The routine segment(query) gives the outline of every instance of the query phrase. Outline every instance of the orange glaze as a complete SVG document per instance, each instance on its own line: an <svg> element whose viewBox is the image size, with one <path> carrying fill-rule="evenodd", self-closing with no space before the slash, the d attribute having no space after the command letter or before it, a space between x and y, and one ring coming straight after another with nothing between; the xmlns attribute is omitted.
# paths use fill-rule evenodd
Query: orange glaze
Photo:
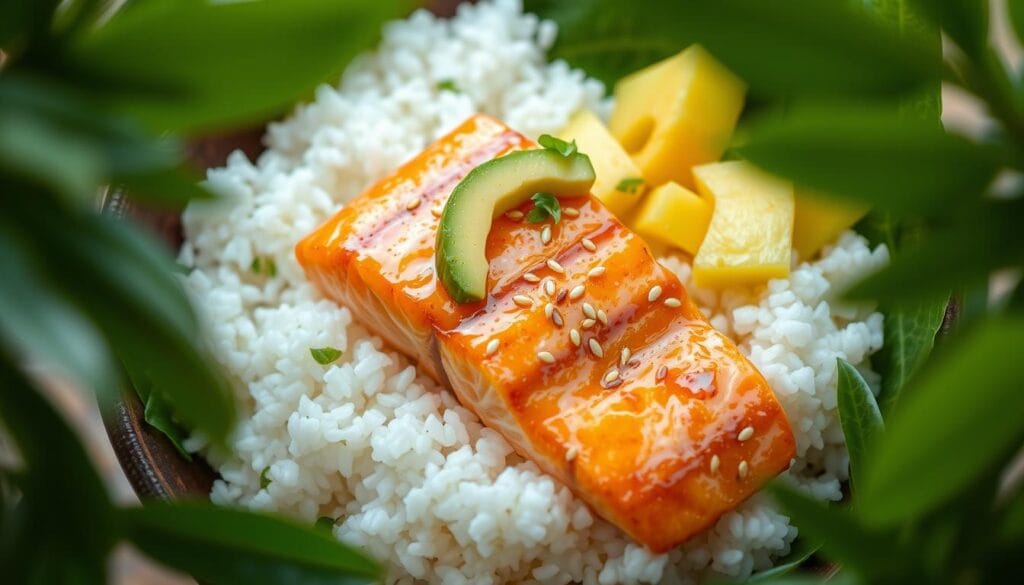
<svg viewBox="0 0 1024 585"><path fill-rule="evenodd" d="M513 149L533 146L531 142L492 119L477 115L364 193L296 246L296 254L312 280L328 295L349 306L356 316L447 386L489 426L501 432L519 452L568 485L604 517L656 552L668 550L707 526L787 467L794 453L794 440L784 413L762 376L730 340L707 324L676 277L656 263L647 246L590 196L561 200L580 214L552 226L552 241L545 246L538 237L542 226L500 217L494 221L487 244L489 297L476 305L457 305L433 277L433 248L440 208L458 181L476 165ZM553 279L561 292L583 283L587 290L581 299L549 299L540 285L521 278L526 271ZM608 323L582 329L584 300L606 313ZM543 307L551 301L563 317L564 327L556 328ZM513 302L513 295L528 295L535 303L526 309ZM619 369L621 383L601 383L611 368ZM566 270L560 275L544 265L551 257ZM650 303L648 293L655 284L663 288L660 298ZM588 348L590 337L601 343L603 358ZM548 365L536 356L541 351L551 352L556 362ZM500 340L499 350L488 356L485 348L492 339ZM754 437L741 443L737 435L750 425ZM623 346L633 353L627 365L619 364ZM582 346L571 343L570 329L581 332ZM599 265L607 270L593 279L586 273ZM582 245L587 237L598 247L593 253ZM680 307L665 306L666 298L680 299ZM741 478L740 462L747 461L748 473ZM718 469L712 472L711 457L718 455ZM421 205L409 210L409 201L418 198Z"/></svg>

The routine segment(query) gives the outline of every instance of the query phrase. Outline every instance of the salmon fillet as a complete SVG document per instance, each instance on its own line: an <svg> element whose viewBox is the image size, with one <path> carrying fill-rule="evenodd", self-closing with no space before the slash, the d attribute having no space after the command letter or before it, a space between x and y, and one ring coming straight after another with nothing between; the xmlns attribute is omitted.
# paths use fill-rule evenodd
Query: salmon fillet
<svg viewBox="0 0 1024 585"><path fill-rule="evenodd" d="M501 433L519 453L573 489L594 511L655 552L667 551L708 526L788 467L796 447L786 416L764 378L729 339L708 325L675 275L658 264L645 244L591 196L561 199L566 214L560 223L533 224L503 216L494 221L487 242L487 298L476 304L454 303L434 274L434 246L441 211L452 190L473 167L513 150L534 147L532 142L492 118L476 115L386 178L381 179L296 246L296 254L309 279L329 297L350 308L357 318L447 387L487 425ZM538 236L544 224L552 228L548 244ZM582 295L569 294L582 285Z"/></svg>

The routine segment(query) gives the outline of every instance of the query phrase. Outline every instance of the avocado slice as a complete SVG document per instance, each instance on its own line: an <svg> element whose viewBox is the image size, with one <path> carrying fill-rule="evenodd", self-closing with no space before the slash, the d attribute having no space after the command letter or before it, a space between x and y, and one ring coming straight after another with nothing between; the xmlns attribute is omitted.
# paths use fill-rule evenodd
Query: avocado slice
<svg viewBox="0 0 1024 585"><path fill-rule="evenodd" d="M440 220L436 243L436 270L441 283L457 303L471 303L479 301L485 297L488 266L485 250L486 241L494 218L520 205L537 192L550 192L557 197L578 196L588 193L595 179L595 173L588 157L580 152L565 156L554 150L538 149L513 152L482 164L470 171L455 188L447 201Z"/></svg>

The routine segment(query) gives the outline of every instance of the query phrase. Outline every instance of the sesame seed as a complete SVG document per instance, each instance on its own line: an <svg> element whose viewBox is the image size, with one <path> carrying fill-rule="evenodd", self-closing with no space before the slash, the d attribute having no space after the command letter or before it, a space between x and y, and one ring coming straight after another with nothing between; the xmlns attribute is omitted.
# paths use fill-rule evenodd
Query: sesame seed
<svg viewBox="0 0 1024 585"><path fill-rule="evenodd" d="M603 325L608 326L608 318L606 313L604 310L598 309L597 312L597 320L601 322Z"/></svg>
<svg viewBox="0 0 1024 585"><path fill-rule="evenodd" d="M574 300L578 299L584 295L585 291L585 285L578 285L573 287L569 293L569 299Z"/></svg>
<svg viewBox="0 0 1024 585"><path fill-rule="evenodd" d="M578 451L576 447L572 447L567 450L565 457L566 461L571 461L575 459L578 455Z"/></svg>
<svg viewBox="0 0 1024 585"><path fill-rule="evenodd" d="M605 267L601 266L596 267L591 269L588 273L588 278L597 278L603 275L606 271Z"/></svg>
<svg viewBox="0 0 1024 585"><path fill-rule="evenodd" d="M551 319L556 326L560 328L564 325L564 321L560 312L556 309L554 309Z"/></svg>
<svg viewBox="0 0 1024 585"><path fill-rule="evenodd" d="M620 352L620 366L625 367L628 363L630 359L631 355L631 351L628 347L624 347Z"/></svg>
<svg viewBox="0 0 1024 585"><path fill-rule="evenodd" d="M601 358L604 356L603 348L598 341L594 338L589 338L588 345L591 351L596 357Z"/></svg>
<svg viewBox="0 0 1024 585"><path fill-rule="evenodd" d="M552 315L554 310L554 305L550 303L546 303L544 309L545 314L546 318L551 318Z"/></svg>
<svg viewBox="0 0 1024 585"><path fill-rule="evenodd" d="M523 219L524 215L523 211L516 210L512 210L505 213L506 217L511 220L516 221Z"/></svg>
<svg viewBox="0 0 1024 585"><path fill-rule="evenodd" d="M545 351L537 352L537 357L543 362L549 364L553 364L555 361L554 355L549 352Z"/></svg>
<svg viewBox="0 0 1024 585"><path fill-rule="evenodd" d="M613 389L623 384L623 379L619 378L606 385L605 386L606 389Z"/></svg>
<svg viewBox="0 0 1024 585"><path fill-rule="evenodd" d="M574 328L570 330L570 339L573 344L577 347L581 345L581 337L579 331Z"/></svg>
<svg viewBox="0 0 1024 585"><path fill-rule="evenodd" d="M641 363L641 362L638 358L634 357L633 357L627 362L627 366L632 367L638 367Z"/></svg>
<svg viewBox="0 0 1024 585"><path fill-rule="evenodd" d="M414 210L419 207L420 203L421 205L421 200L417 198L410 201L406 204L406 209L410 211Z"/></svg>
<svg viewBox="0 0 1024 585"><path fill-rule="evenodd" d="M570 218L574 218L579 217L580 213L578 209L569 207L564 207L566 208L562 208L562 214L566 217Z"/></svg>
<svg viewBox="0 0 1024 585"><path fill-rule="evenodd" d="M664 300L663 302L665 306L673 308L681 307L681 302L678 298L670 297Z"/></svg>
<svg viewBox="0 0 1024 585"><path fill-rule="evenodd" d="M564 274L564 269L560 263L553 259L549 259L546 263L547 267L553 271L560 274Z"/></svg>
<svg viewBox="0 0 1024 585"><path fill-rule="evenodd" d="M546 226L541 230L540 237L542 244L548 244L551 240L551 230L550 226Z"/></svg>
<svg viewBox="0 0 1024 585"><path fill-rule="evenodd" d="M524 308L530 307L534 304L531 298L525 295L514 295L512 301L517 305Z"/></svg>
<svg viewBox="0 0 1024 585"><path fill-rule="evenodd" d="M531 283L535 283L540 282L540 278L535 274L531 272L526 272L523 276L524 280Z"/></svg>
<svg viewBox="0 0 1024 585"><path fill-rule="evenodd" d="M582 246L587 250L591 252L595 252L597 248L596 244L588 238L583 238L581 241Z"/></svg>
<svg viewBox="0 0 1024 585"><path fill-rule="evenodd" d="M656 285L651 288L648 294L648 298L649 302L654 302L659 298L662 293L662 288L660 285Z"/></svg>
<svg viewBox="0 0 1024 585"><path fill-rule="evenodd" d="M436 218L441 218L443 213L441 209L436 208L432 208L431 210L431 214Z"/></svg>
<svg viewBox="0 0 1024 585"><path fill-rule="evenodd" d="M655 381L661 381L667 376L668 370L667 366L662 365L657 371L655 377Z"/></svg>
<svg viewBox="0 0 1024 585"><path fill-rule="evenodd" d="M748 426L741 430L737 437L740 442L744 442L748 440L753 437L755 431L752 426Z"/></svg>
<svg viewBox="0 0 1024 585"><path fill-rule="evenodd" d="M544 292L550 297L554 296L556 291L556 287L554 281L549 277L544 280L543 287Z"/></svg>
<svg viewBox="0 0 1024 585"><path fill-rule="evenodd" d="M582 306L582 310L585 316L592 319L596 319L596 312L592 304L588 302L584 302Z"/></svg>
<svg viewBox="0 0 1024 585"><path fill-rule="evenodd" d="M497 352L500 345L499 339L493 339L488 342L485 351L485 355L490 356Z"/></svg>
<svg viewBox="0 0 1024 585"><path fill-rule="evenodd" d="M588 318L584 319L581 323L581 328L584 329L588 329L592 327L596 324L596 320Z"/></svg>
<svg viewBox="0 0 1024 585"><path fill-rule="evenodd" d="M602 382L606 385L611 383L619 378L619 371L614 368L607 372L603 378Z"/></svg>
<svg viewBox="0 0 1024 585"><path fill-rule="evenodd" d="M744 460L739 463L738 469L738 474L740 479L745 479L749 472L749 466L748 461Z"/></svg>
<svg viewBox="0 0 1024 585"><path fill-rule="evenodd" d="M718 455L713 455L710 461L710 471L713 473L717 472L720 466L720 459Z"/></svg>
<svg viewBox="0 0 1024 585"><path fill-rule="evenodd" d="M555 302L559 304L563 302L566 299L567 293L565 290L560 290L556 296L555 301Z"/></svg>

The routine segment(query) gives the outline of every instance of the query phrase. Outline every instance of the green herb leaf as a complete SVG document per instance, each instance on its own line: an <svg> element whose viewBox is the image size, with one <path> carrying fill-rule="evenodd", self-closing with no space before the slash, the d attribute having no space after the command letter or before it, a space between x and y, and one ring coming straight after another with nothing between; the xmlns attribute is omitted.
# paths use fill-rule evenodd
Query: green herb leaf
<svg viewBox="0 0 1024 585"><path fill-rule="evenodd" d="M860 476L865 464L865 458L873 442L877 440L883 429L883 423L880 411L871 389L856 369L843 359L837 358L838 385L837 390L838 411L850 460L850 477L854 488L859 489Z"/></svg>
<svg viewBox="0 0 1024 585"><path fill-rule="evenodd" d="M251 272L273 278L277 275L277 268L276 263L272 257L264 257L256 256L253 260L250 266Z"/></svg>
<svg viewBox="0 0 1024 585"><path fill-rule="evenodd" d="M105 559L116 539L110 502L103 482L91 464L89 456L72 430L54 408L8 359L0 353L0 421L19 457L23 471L19 476L20 502L10 513L10 522L4 524L3 545L0 549L0 565L4 570L4 581L12 583L106 583Z"/></svg>
<svg viewBox="0 0 1024 585"><path fill-rule="evenodd" d="M538 143L544 148L556 152L567 158L578 152L575 140L568 142L547 134L539 136Z"/></svg>
<svg viewBox="0 0 1024 585"><path fill-rule="evenodd" d="M999 152L944 131L930 120L906 117L895 108L857 106L809 107L793 107L783 116L764 118L749 129L749 141L736 149L740 154L770 171L822 192L864 201L898 215L912 213L923 215L953 211L965 195L982 192L1002 165L1003 157Z"/></svg>
<svg viewBox="0 0 1024 585"><path fill-rule="evenodd" d="M781 577L788 575L801 566L822 547L821 543L805 538L800 538L791 552L785 558L780 560L770 569L755 573L743 583L757 583L761 584L778 583Z"/></svg>
<svg viewBox="0 0 1024 585"><path fill-rule="evenodd" d="M314 360L321 365L328 365L334 362L343 355L343 351L332 347L325 347L321 348L310 348L310 352Z"/></svg>
<svg viewBox="0 0 1024 585"><path fill-rule="evenodd" d="M1024 4L1019 1L1008 0L1007 6L1010 24L1015 32L1018 40L1024 42Z"/></svg>
<svg viewBox="0 0 1024 585"><path fill-rule="evenodd" d="M818 501L779 482L769 484L768 490L790 517L794 525L799 526L801 536L822 543L821 549L832 559L857 570L883 573L891 570L905 555L894 537L888 533L873 530L860 523L850 510Z"/></svg>
<svg viewBox="0 0 1024 585"><path fill-rule="evenodd" d="M134 377L129 373L131 384L142 402L144 407L144 418L148 424L164 435L176 449L182 457L190 462L193 456L184 448L183 442L187 435L187 431L174 419L173 410L171 406L159 391L154 391L154 381L150 379L142 372L134 372Z"/></svg>
<svg viewBox="0 0 1024 585"><path fill-rule="evenodd" d="M644 179L640 177L627 177L620 180L616 186L616 190L623 193L636 194L638 191L645 183Z"/></svg>
<svg viewBox="0 0 1024 585"><path fill-rule="evenodd" d="M1017 414L1024 412L1024 392L1019 392L1019 381L1024 378L1024 363L1018 354L1024 345L1024 317L1007 316L998 321L989 321L964 334L923 374L912 393L907 394L889 417L884 448L874 449L858 497L858 514L874 525L892 525L901 520L920 516L956 493L1024 440L1024 433Z"/></svg>
<svg viewBox="0 0 1024 585"><path fill-rule="evenodd" d="M561 218L561 208L558 200L552 193L536 193L531 198L535 206L526 216L527 221L531 223L540 223L550 217L556 225L559 223Z"/></svg>
<svg viewBox="0 0 1024 585"><path fill-rule="evenodd" d="M973 0L913 0L921 13L938 26L966 53L973 56L980 56L988 44L989 17L988 12L988 2ZM1008 3L1013 4L1013 0Z"/></svg>
<svg viewBox="0 0 1024 585"><path fill-rule="evenodd" d="M446 80L439 81L436 86L439 91L446 91L459 94L460 90L454 80L450 79L444 79Z"/></svg>
<svg viewBox="0 0 1024 585"><path fill-rule="evenodd" d="M556 0L527 0L526 8L559 24L559 36L550 53L610 84L648 64L671 55L698 41L757 91L777 95L876 95L905 92L941 75L940 59L925 49L917 36L902 37L844 2L816 2L812 0L786 0L765 3L757 0L697 0L686 2L659 2L641 7L614 0L600 0L589 2L560 2Z"/></svg>
<svg viewBox="0 0 1024 585"><path fill-rule="evenodd" d="M265 489L272 483L272 479L269 478L270 467L268 466L263 468L260 474L259 481L261 489Z"/></svg>
<svg viewBox="0 0 1024 585"><path fill-rule="evenodd" d="M143 552L161 562L188 572L200 582L213 584L246 583L252 585L276 585L282 583L339 584L372 583L383 577L380 567L361 553L343 545L326 532L289 520L221 507L205 502L150 502L145 507L122 510L120 519L131 542Z"/></svg>
<svg viewBox="0 0 1024 585"><path fill-rule="evenodd" d="M883 308L885 317L884 326L885 345L873 358L873 362L882 375L880 405L883 412L889 413L898 401L905 386L926 361L932 350L936 336L943 322L948 302L947 296L931 301L926 299L886 304Z"/></svg>
<svg viewBox="0 0 1024 585"><path fill-rule="evenodd" d="M323 516L325 517L319 517L315 523L315 527L319 529L324 530L331 531L335 524L336 524L336 520L334 518Z"/></svg>
<svg viewBox="0 0 1024 585"><path fill-rule="evenodd" d="M154 128L191 131L240 126L273 117L304 96L318 84L340 72L343 66L378 35L381 23L400 14L405 7L403 0L361 0L325 3L318 0L265 0L258 2L215 2L207 0L150 0L118 12L103 26L88 29L74 41L64 59L78 76L102 80L103 97L122 110L138 115Z"/></svg>

